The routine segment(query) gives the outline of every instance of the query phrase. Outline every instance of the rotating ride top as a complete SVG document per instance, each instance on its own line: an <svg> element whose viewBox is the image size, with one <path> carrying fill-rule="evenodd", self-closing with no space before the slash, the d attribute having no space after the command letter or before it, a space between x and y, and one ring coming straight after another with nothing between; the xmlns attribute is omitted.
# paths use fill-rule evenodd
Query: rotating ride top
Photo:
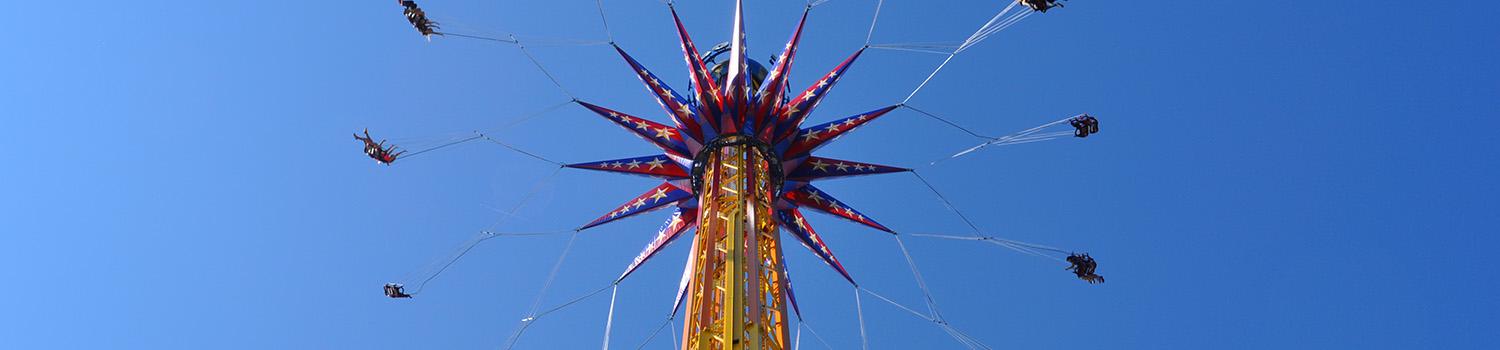
<svg viewBox="0 0 1500 350"><path fill-rule="evenodd" d="M859 57L869 48L922 51L935 49L929 45L864 45L799 92L790 89L788 78L810 10L823 1L809 4L783 50L769 61L769 68L747 57L742 3L736 1L731 40L700 54L672 5L668 3L688 68L689 84L684 97L612 41L608 42L635 73L671 120L664 124L574 98L569 101L624 128L661 150L660 154L560 165L566 167L659 178L663 182L571 232L574 238L584 230L662 208L673 211L652 240L607 288L612 288L688 231L697 229L674 303L673 315L685 304L682 349L792 349L789 308L800 315L782 254L782 231L859 289L859 285L803 215L807 208L888 233L900 241L898 233L812 184L827 179L916 171L908 168L815 156L815 152L850 132L903 107L957 127L948 120L907 105L908 100L812 126L803 124ZM986 142L948 158L956 157L989 146L1034 142L1067 136L1085 137L1099 131L1097 118L1081 114L1003 137L978 136ZM978 228L938 193L940 199L977 231L974 236L911 235L988 242L1022 252L1054 259L1065 253L1070 270L1089 283L1101 282L1092 257L1049 247L980 235ZM970 46L1030 15L1059 5L1051 0L1021 0L1014 2L962 44L938 48L952 49L948 60ZM446 35L512 43L526 51L519 40L442 32L412 0L399 0L408 19L423 36ZM387 284L386 295L407 299L476 243L502 234L487 231L422 281L415 291L407 292L401 284ZM361 139L369 156L387 165L403 154L366 134ZM913 313L939 325L968 347L985 346L944 322L928 294L929 314ZM470 140L485 139L518 151L515 147L480 133L474 136L412 153L407 157ZM1046 128L1068 122L1075 130L1041 133ZM541 316L534 306L520 330ZM927 287L910 263L925 294ZM896 304L863 288L859 290ZM935 193L930 183L915 175Z"/></svg>

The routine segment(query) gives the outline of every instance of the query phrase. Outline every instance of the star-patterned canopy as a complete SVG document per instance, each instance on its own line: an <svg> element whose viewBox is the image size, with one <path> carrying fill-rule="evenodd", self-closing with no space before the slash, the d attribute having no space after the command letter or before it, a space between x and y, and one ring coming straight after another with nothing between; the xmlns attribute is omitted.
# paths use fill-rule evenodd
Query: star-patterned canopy
<svg viewBox="0 0 1500 350"><path fill-rule="evenodd" d="M887 232L891 230L811 184L818 180L908 171L904 168L812 156L813 152L855 129L883 116L899 106L888 106L803 129L802 124L863 52L863 47L841 62L805 89L788 95L787 81L807 15L806 11L759 90L753 90L748 71L742 4L737 4L732 38L725 76L715 81L673 8L672 14L688 68L692 88L687 99L617 45L616 50L662 107L672 126L585 102L578 102L585 108L628 130L662 150L661 155L628 158L573 164L569 167L660 178L664 183L641 194L584 226L588 228L670 206L676 209L655 237L619 277L624 278L696 224L697 204L690 179L694 158L721 135L744 135L770 146L772 156L780 161L784 184L776 193L775 216L784 231L852 283L853 279L826 244L805 219L799 209L808 208Z"/></svg>

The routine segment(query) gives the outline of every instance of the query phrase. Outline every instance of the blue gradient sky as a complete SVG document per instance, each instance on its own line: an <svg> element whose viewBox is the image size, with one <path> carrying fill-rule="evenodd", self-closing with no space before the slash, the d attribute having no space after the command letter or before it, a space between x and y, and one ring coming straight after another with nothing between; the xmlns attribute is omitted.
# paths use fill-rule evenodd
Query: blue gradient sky
<svg viewBox="0 0 1500 350"><path fill-rule="evenodd" d="M1068 139L989 150L921 170L989 234L1094 253L1109 283L1089 287L1054 263L985 245L911 237L906 240L950 322L996 348L1264 349L1283 348L1493 348L1500 301L1488 255L1497 242L1497 43L1499 4L1467 0L1426 6L1390 1L1220 2L1079 1L1027 20L960 55L910 103L991 135L1006 133L1082 112L1100 116L1103 133L1085 140ZM568 100L513 47L471 40L420 40L390 1L140 1L12 2L0 43L0 279L0 349L486 349L499 347L529 308L567 236L495 239L477 248L413 300L389 301L376 290L452 250L497 219L555 167L487 144L466 144L384 167L366 160L348 133L367 127L380 138L419 137L502 126L514 117ZM422 6L453 31L516 32L525 37L603 39L593 0L543 2L428 0ZM514 231L573 228L655 184L649 179L568 170L543 185L536 198L501 226ZM556 160L576 162L649 154L653 148L580 108L569 106L495 135ZM823 155L914 167L972 145L975 139L902 109L823 150ZM966 228L909 174L830 181L821 186L897 231L964 234ZM534 52L576 96L661 121L659 109L611 49L595 47L537 47ZM820 122L899 102L943 57L929 54L871 50L854 67L809 122ZM593 229L580 237L543 304L553 305L607 284L652 236L664 213ZM890 236L818 214L811 219L861 284L907 305L921 306L921 295ZM960 41L1002 7L1001 1L888 1L873 42ZM612 340L616 348L635 348L666 316L687 247L679 243L621 285ZM852 289L801 247L787 253L807 321L836 349L859 348ZM862 45L875 1L834 0L814 9L792 79L799 88ZM669 16L657 1L604 1L617 42L677 88L687 87ZM605 294L544 318L529 330L518 349L599 347L608 300ZM864 308L872 349L959 348L944 332L867 296ZM795 25L801 0L747 3L752 56L773 56ZM729 1L684 1L678 8L700 46L729 37ZM664 336L649 348L669 347Z"/></svg>

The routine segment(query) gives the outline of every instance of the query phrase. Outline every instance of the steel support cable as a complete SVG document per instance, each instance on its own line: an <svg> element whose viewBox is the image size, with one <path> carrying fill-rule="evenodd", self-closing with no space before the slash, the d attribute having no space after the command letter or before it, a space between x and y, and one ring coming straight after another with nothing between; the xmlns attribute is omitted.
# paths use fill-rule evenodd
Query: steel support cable
<svg viewBox="0 0 1500 350"><path fill-rule="evenodd" d="M916 264L908 249L899 235L893 235L896 239L901 250L918 284L921 289L931 311L931 319L952 335L958 330L952 328L942 313L925 281L925 278ZM961 337L954 335L955 340L965 344L971 348L976 346L984 348L988 348L987 346L967 336Z"/></svg>
<svg viewBox="0 0 1500 350"><path fill-rule="evenodd" d="M990 35L995 33L1014 21L1019 14L1026 13L1024 11L1005 16L1011 9L1015 8L1019 1L1012 1L1008 6L1003 9L994 16L983 26L964 41L964 42L957 51L961 51L985 39ZM1002 21L1001 17L1006 17Z"/></svg>
<svg viewBox="0 0 1500 350"><path fill-rule="evenodd" d="M618 291L618 284L612 284L612 289L610 301L604 333L602 345L602 350L608 350L609 348L611 331L615 304Z"/></svg>
<svg viewBox="0 0 1500 350"><path fill-rule="evenodd" d="M602 4L602 0L596 0L596 5L597 5L602 24L610 43L614 43L614 38L612 32L608 23L604 8Z"/></svg>
<svg viewBox="0 0 1500 350"><path fill-rule="evenodd" d="M578 98L573 94L561 84L559 80L549 71L527 50L526 45L522 43L512 34L510 38L515 41L518 48L537 68L567 96L575 100Z"/></svg>
<svg viewBox="0 0 1500 350"><path fill-rule="evenodd" d="M940 192L929 182L914 170L910 172L932 192L936 195L939 199L949 210L953 212L974 231L975 236L982 236L981 231L969 218L960 211Z"/></svg>
<svg viewBox="0 0 1500 350"><path fill-rule="evenodd" d="M550 272L527 314L527 317L523 318L520 326L506 341L506 349L511 349L519 338L534 320L537 316L537 311L547 291L550 287L574 244L581 230L575 230L569 239Z"/></svg>
<svg viewBox="0 0 1500 350"><path fill-rule="evenodd" d="M532 38L527 40L531 47L555 47L572 46L583 47L605 45L611 41L603 40L575 39L540 39ZM518 39L506 39L479 35L465 34L449 32L440 32L439 34L446 36L497 42L515 45L518 44ZM505 34L508 36L514 36L514 34Z"/></svg>
<svg viewBox="0 0 1500 350"><path fill-rule="evenodd" d="M971 46L977 43L976 39L981 40L989 35L983 35L997 19L1016 5L1017 1L1012 1L1010 5L1005 8L989 21L988 21L971 35L965 42L952 52L947 55L949 56L921 82L901 103L904 104L908 102L935 77L935 75L939 72L959 53Z"/></svg>
<svg viewBox="0 0 1500 350"><path fill-rule="evenodd" d="M497 140L482 133L478 133L481 137L491 142L502 146L514 151L531 157L540 160L557 165L560 167L566 166L566 164L561 162L555 161L535 154L518 148L507 143Z"/></svg>
<svg viewBox="0 0 1500 350"><path fill-rule="evenodd" d="M1021 144L1049 140L1069 135L1073 133L1063 131L1040 134L1036 134L1045 128L1064 123L1082 115L1074 115L1076 116L1061 119L1040 125L1020 132L997 138L990 138L990 140L946 157L931 162L927 165L933 165L947 160L954 159L990 146L997 146Z"/></svg>
<svg viewBox="0 0 1500 350"><path fill-rule="evenodd" d="M908 102L923 88L928 84L935 75L939 72L957 55L957 51L949 54L942 63L921 82L907 97L902 100L901 104L904 104Z"/></svg>
<svg viewBox="0 0 1500 350"><path fill-rule="evenodd" d="M531 200L543 185L556 177L562 168L561 167L544 177L537 180L510 210L507 216L503 216L484 230L480 234L463 245L435 271L421 281L411 294L415 295L420 293L428 283L440 275L479 244L492 238L503 236L532 236L549 235L570 232L575 230L566 230L543 232L498 232L492 231Z"/></svg>
<svg viewBox="0 0 1500 350"><path fill-rule="evenodd" d="M497 132L507 130L519 124L534 118L556 110L557 109L575 102L573 99L553 105L536 112L521 116L510 122L496 128L460 134L469 134L469 136L454 140L454 136L446 137L451 141L435 146L425 148L408 154L404 154L398 157L400 159L408 159L418 155L456 145L465 143L483 138L483 134L490 132ZM418 140L419 138L407 137L409 138L394 138L390 140L400 143L404 140L407 141ZM428 141L429 144L434 142Z"/></svg>
<svg viewBox="0 0 1500 350"><path fill-rule="evenodd" d="M402 155L398 158L403 159L408 159L424 153L444 148L455 145L464 143L475 140L480 138L480 136L471 136L463 139L424 149L407 154Z"/></svg>
<svg viewBox="0 0 1500 350"><path fill-rule="evenodd" d="M963 236L934 234L909 234L910 236L923 237L939 238L957 240L984 241L998 241L1021 246L1037 249L1046 250L1063 254L1069 254L1072 252L1048 246L1035 244L1012 240L991 236L967 237Z"/></svg>
<svg viewBox="0 0 1500 350"><path fill-rule="evenodd" d="M994 349L990 347L964 332L954 327L950 324L944 324L945 328L967 339L974 345L979 348L984 349Z"/></svg>
<svg viewBox="0 0 1500 350"><path fill-rule="evenodd" d="M676 335L678 333L674 332L667 332L670 333L671 338L673 341L673 349L682 349L682 346L679 345L678 338ZM687 339L682 340L685 342L686 340ZM669 318L669 323L671 322Z"/></svg>
<svg viewBox="0 0 1500 350"><path fill-rule="evenodd" d="M492 41L511 44L518 44L518 42L513 39L504 39L484 36L478 35L473 35L449 32L438 32L438 34L445 36L459 37L464 38L481 40Z"/></svg>
<svg viewBox="0 0 1500 350"><path fill-rule="evenodd" d="M938 322L928 315L925 315L906 306L898 303L884 296L865 288L859 288L864 292L869 294L890 304L908 312L924 320L931 322Z"/></svg>
<svg viewBox="0 0 1500 350"><path fill-rule="evenodd" d="M962 337L955 332L954 332L953 328L947 326L939 323L937 325L940 330L941 330L956 341L957 341L965 347L971 350L973 350L976 348L969 340Z"/></svg>
<svg viewBox="0 0 1500 350"><path fill-rule="evenodd" d="M1018 0L1012 0L1007 6L1000 11L982 26L981 26L980 30L973 34L968 38L966 38L965 43L972 42L974 38L978 36L980 32L983 32L985 28L987 28L994 24L997 20L1016 6L1020 1Z"/></svg>
<svg viewBox="0 0 1500 350"><path fill-rule="evenodd" d="M932 319L942 320L944 318L934 299L931 295L930 289L925 282L925 278L920 272L904 242L899 235L892 235L896 240L914 277L923 293L927 305Z"/></svg>
<svg viewBox="0 0 1500 350"><path fill-rule="evenodd" d="M923 319L936 324L955 339L970 348L979 347L989 348L989 345L985 345L968 335L964 335L952 326L944 316L935 299L933 299L932 292L927 286L927 282L921 271L916 265L916 261L899 234L894 234L895 240L906 260L907 265L912 269L912 274L916 279L916 285L922 289L922 297L926 297L927 303L927 308L932 309L932 313ZM919 313L886 297L869 290L864 290L892 304L921 317Z"/></svg>
<svg viewBox="0 0 1500 350"><path fill-rule="evenodd" d="M996 138L979 134L969 129L958 124L929 112L919 109L908 104L903 103L901 106L938 121L958 129L974 137L989 140L993 140Z"/></svg>
<svg viewBox="0 0 1500 350"><path fill-rule="evenodd" d="M860 290L858 286L855 286L854 291L858 318L862 349L864 350L868 350L869 347L862 307L862 304L860 296Z"/></svg>
<svg viewBox="0 0 1500 350"><path fill-rule="evenodd" d="M800 350L800 346L801 332L802 328L799 323L799 325L795 333L794 339L793 350Z"/></svg>
<svg viewBox="0 0 1500 350"><path fill-rule="evenodd" d="M827 343L825 339L820 336L811 325L802 320L799 319L799 327L802 327L808 330L809 334L812 334L815 340L816 340L826 348L831 350L834 348Z"/></svg>
<svg viewBox="0 0 1500 350"><path fill-rule="evenodd" d="M514 342L519 341L520 337L531 324L548 314L555 312L573 305L603 292L617 286L611 282L603 287L578 297L568 300L560 305L553 306L545 311L537 312L537 314L524 318L520 318L521 325L511 337L510 341L507 341L505 348L514 347Z"/></svg>
<svg viewBox="0 0 1500 350"><path fill-rule="evenodd" d="M1065 260L1049 255L1040 252L1034 249L1030 248L997 241L989 241L991 243L999 245L1043 258L1066 263Z"/></svg>
<svg viewBox="0 0 1500 350"><path fill-rule="evenodd" d="M517 36L525 36L512 32L499 32L487 29L482 26L445 19L438 20L446 27L456 27L464 30L462 32L436 31L435 34L471 39L496 42L508 44L519 44ZM591 46L605 44L609 41L577 39L567 39L551 38L541 39L528 37L528 42L536 46Z"/></svg>
<svg viewBox="0 0 1500 350"><path fill-rule="evenodd" d="M661 331L671 324L675 317L674 315L673 317L669 317L659 326L636 348L637 350L644 349L655 337L659 335ZM675 339L674 344L675 346Z"/></svg>
<svg viewBox="0 0 1500 350"><path fill-rule="evenodd" d="M900 51L924 53L945 55L950 53L950 51L946 51L931 49L916 48L903 46L898 46L887 44L883 44L879 46L873 45L868 48L895 51Z"/></svg>
<svg viewBox="0 0 1500 350"><path fill-rule="evenodd" d="M982 236L984 237L969 237L942 235L912 234L916 236L949 239L984 242L993 244L1022 253L1057 261L1066 262L1054 256L1046 254L1038 250L1046 250L1056 252L1062 254L1070 254L1070 252L1043 246L1032 246L1022 242L1007 240L996 237Z"/></svg>
<svg viewBox="0 0 1500 350"><path fill-rule="evenodd" d="M482 130L479 132L484 133L487 131L498 132L507 130L527 121L554 111L562 107L577 102L573 99L569 99L569 100L552 105L544 109L517 118L499 127L488 130Z"/></svg>
<svg viewBox="0 0 1500 350"><path fill-rule="evenodd" d="M932 43L914 42L912 43L899 43L871 44L868 48L926 53L945 55L951 53L959 46L945 43Z"/></svg>
<svg viewBox="0 0 1500 350"><path fill-rule="evenodd" d="M871 23L867 34L867 38L865 44L867 46L869 45L873 36L873 32L875 29L883 4L884 0L879 0L875 9L874 15L872 17Z"/></svg>
<svg viewBox="0 0 1500 350"><path fill-rule="evenodd" d="M987 39L991 36L1004 30L1024 19L1030 16L1030 12L1018 12L1006 18L1000 23L981 30L959 47L957 51L964 51L973 46Z"/></svg>
<svg viewBox="0 0 1500 350"><path fill-rule="evenodd" d="M503 216L498 218L485 229L486 232L494 230L516 213L527 203L549 182L555 179L564 168L560 167L554 170L546 176L533 183L521 199L506 212L502 212ZM533 236L537 234L514 234L520 236ZM572 230L558 231L561 232L571 232L576 230Z"/></svg>

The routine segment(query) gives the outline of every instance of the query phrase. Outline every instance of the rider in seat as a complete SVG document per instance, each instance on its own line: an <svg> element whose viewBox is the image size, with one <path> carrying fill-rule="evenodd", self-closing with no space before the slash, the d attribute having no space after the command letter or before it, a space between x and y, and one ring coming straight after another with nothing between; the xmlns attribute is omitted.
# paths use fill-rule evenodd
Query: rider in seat
<svg viewBox="0 0 1500 350"><path fill-rule="evenodd" d="M412 296L408 294L403 291L404 286L401 284L393 283L389 283L384 286L384 291L386 295L391 298L411 298Z"/></svg>
<svg viewBox="0 0 1500 350"><path fill-rule="evenodd" d="M1098 120L1094 117L1085 114L1081 116L1070 119L1069 124L1075 128L1075 137L1078 137L1082 138L1098 132Z"/></svg>
<svg viewBox="0 0 1500 350"><path fill-rule="evenodd" d="M1075 253L1070 255L1065 259L1072 265L1066 269L1073 271L1077 277L1091 284L1095 284L1104 282L1104 278L1096 273L1097 263L1093 258L1086 253L1082 254Z"/></svg>
<svg viewBox="0 0 1500 350"><path fill-rule="evenodd" d="M373 140L366 129L362 138L359 134L354 134L353 136L364 143L364 151L369 157L382 164L389 165L396 160L396 158L402 154L406 151L397 151L394 145L387 148L384 145L385 141L383 140L378 143Z"/></svg>
<svg viewBox="0 0 1500 350"><path fill-rule="evenodd" d="M1062 7L1063 5L1057 3L1057 0L1020 0L1022 5L1029 7L1035 11L1045 13L1049 9L1053 7Z"/></svg>
<svg viewBox="0 0 1500 350"><path fill-rule="evenodd" d="M436 32L439 27L437 23L429 20L425 15L425 11L419 8L414 0L398 0L398 4L402 5L404 9L403 13L411 24L425 37L429 37L434 34L439 35L443 34Z"/></svg>

